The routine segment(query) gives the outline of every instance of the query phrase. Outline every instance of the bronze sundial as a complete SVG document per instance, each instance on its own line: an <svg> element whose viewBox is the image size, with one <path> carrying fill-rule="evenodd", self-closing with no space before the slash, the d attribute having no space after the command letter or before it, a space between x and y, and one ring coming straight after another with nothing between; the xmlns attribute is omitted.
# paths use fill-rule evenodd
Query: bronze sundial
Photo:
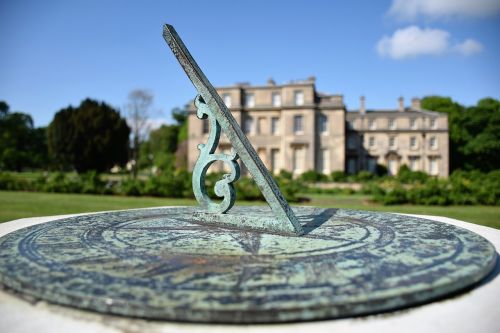
<svg viewBox="0 0 500 333"><path fill-rule="evenodd" d="M199 117L209 117L211 128L208 143L199 145L200 155L193 173L193 191L202 208L165 208L133 210L86 215L62 219L21 229L0 238L0 280L3 285L20 293L51 302L99 312L145 318L202 322L250 323L299 321L353 316L387 311L420 304L451 295L473 286L489 274L497 261L494 246L479 235L464 229L429 220L386 213L305 207L291 209L245 136L172 27L165 25L164 37L199 92L195 102ZM232 184L239 176L238 157L246 165L267 200L269 207L234 207L235 193ZM215 193L223 199L220 203L213 202L206 193L204 178L210 164L218 160L229 164L232 171L217 183ZM215 153L221 129L229 137L234 149L229 155Z"/></svg>

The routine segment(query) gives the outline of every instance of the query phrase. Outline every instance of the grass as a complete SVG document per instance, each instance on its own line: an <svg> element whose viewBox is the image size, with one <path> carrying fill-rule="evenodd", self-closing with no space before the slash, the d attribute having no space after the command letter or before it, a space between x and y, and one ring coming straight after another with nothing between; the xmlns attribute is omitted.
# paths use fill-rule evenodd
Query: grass
<svg viewBox="0 0 500 333"><path fill-rule="evenodd" d="M42 216L125 209L161 206L195 205L196 201L189 199L178 199L143 197L132 197L97 195L69 194L0 191L0 222L3 222L26 217ZM494 206L431 206L403 205L385 206L371 202L367 195L339 195L317 194L306 194L311 200L306 204L323 207L331 207L416 214L445 216L500 229L500 207ZM242 202L238 204L248 205L263 204L262 202Z"/></svg>

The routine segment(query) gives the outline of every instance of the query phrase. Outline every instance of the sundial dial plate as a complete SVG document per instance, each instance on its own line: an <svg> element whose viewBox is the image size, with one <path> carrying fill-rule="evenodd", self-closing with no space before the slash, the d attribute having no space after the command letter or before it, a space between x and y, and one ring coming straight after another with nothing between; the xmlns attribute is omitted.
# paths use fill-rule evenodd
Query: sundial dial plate
<svg viewBox="0 0 500 333"><path fill-rule="evenodd" d="M496 261L496 252L489 242L475 233L446 224L418 218L382 213L301 207L293 208L305 234L299 237L279 235L213 225L192 219L196 208L160 208L104 213L67 218L18 230L0 238L0 279L2 284L23 294L55 303L106 313L146 318L200 322L255 323L322 319L367 314L420 304L460 291L477 283L491 271ZM270 211L264 207L235 207L231 214L269 215Z"/></svg>

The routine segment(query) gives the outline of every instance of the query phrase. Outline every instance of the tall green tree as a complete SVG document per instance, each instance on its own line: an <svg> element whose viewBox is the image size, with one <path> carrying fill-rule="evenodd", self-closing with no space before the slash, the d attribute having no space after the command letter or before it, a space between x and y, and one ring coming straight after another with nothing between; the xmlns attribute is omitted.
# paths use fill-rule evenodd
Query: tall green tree
<svg viewBox="0 0 500 333"><path fill-rule="evenodd" d="M5 102L0 100L0 169L20 171L27 168L41 168L45 166L47 161L46 133L45 128L34 128L32 117L28 114L20 112L10 112L10 106Z"/></svg>
<svg viewBox="0 0 500 333"><path fill-rule="evenodd" d="M174 108L172 111L172 117L175 121L175 124L164 125L150 132L148 140L141 145L141 150L142 154L138 165L143 168L153 166L157 166L160 170L173 169L176 167L176 153L178 150L180 142L181 143L187 139L187 110L179 108Z"/></svg>
<svg viewBox="0 0 500 333"><path fill-rule="evenodd" d="M50 155L57 167L61 169L74 169L79 172L93 170L100 172L108 170L115 165L122 165L127 162L128 154L130 129L127 124L125 119L121 117L119 112L105 103L85 98L77 108L70 106L57 112L53 120L48 127L48 146Z"/></svg>
<svg viewBox="0 0 500 333"><path fill-rule="evenodd" d="M449 124L450 156L451 171L458 169L488 171L500 169L500 131L500 102L492 98L481 99L476 106L465 107L455 102L450 97L434 96L429 96L422 99L422 106L424 109L447 113Z"/></svg>

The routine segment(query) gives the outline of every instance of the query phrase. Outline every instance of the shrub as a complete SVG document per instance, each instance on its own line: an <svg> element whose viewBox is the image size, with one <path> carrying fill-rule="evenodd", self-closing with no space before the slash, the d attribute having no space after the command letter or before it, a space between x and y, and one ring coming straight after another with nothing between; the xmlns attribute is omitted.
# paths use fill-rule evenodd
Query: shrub
<svg viewBox="0 0 500 333"><path fill-rule="evenodd" d="M335 171L331 173L330 178L333 182L342 182L346 181L346 174L342 171Z"/></svg>
<svg viewBox="0 0 500 333"><path fill-rule="evenodd" d="M299 177L300 180L306 182L320 182L328 180L328 177L322 173L320 173L314 170L310 170L301 174Z"/></svg>

